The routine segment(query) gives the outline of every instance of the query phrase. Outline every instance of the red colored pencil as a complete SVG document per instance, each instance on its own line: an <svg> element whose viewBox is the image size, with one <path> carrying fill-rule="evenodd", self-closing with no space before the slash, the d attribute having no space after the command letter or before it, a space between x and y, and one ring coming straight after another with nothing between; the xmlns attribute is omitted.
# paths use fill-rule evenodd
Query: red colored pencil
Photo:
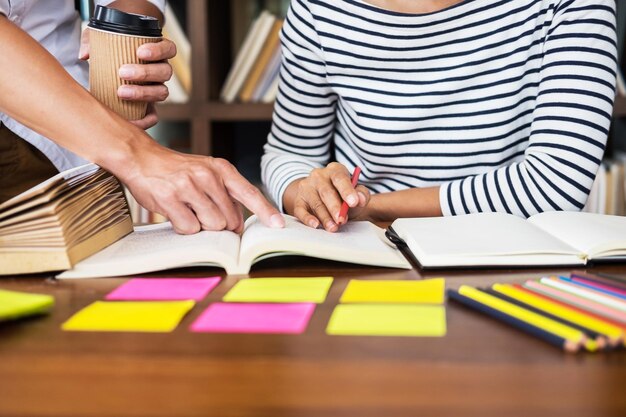
<svg viewBox="0 0 626 417"><path fill-rule="evenodd" d="M359 176L360 176L361 171L360 167L356 166L354 170L351 178L352 186L355 187L357 186ZM347 219L347 215L349 208L348 204L344 201L342 204L341 210L340 211L339 218L343 218L345 223Z"/></svg>

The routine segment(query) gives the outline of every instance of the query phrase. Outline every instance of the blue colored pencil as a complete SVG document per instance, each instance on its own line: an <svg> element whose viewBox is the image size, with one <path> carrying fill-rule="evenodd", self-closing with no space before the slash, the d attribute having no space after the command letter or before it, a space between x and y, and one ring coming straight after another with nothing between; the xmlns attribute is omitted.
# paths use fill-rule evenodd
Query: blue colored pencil
<svg viewBox="0 0 626 417"><path fill-rule="evenodd" d="M626 296L620 293L602 288L592 285L574 280L571 278L563 276L558 276L559 279L568 283L599 292L615 297L626 300ZM586 279L588 278L583 278Z"/></svg>
<svg viewBox="0 0 626 417"><path fill-rule="evenodd" d="M518 319L498 310L483 304L461 294L454 290L450 289L447 292L448 298L453 300L470 308L481 312L493 318L517 328L527 333L543 340L566 351L577 352L581 346L578 343L567 340L545 330Z"/></svg>

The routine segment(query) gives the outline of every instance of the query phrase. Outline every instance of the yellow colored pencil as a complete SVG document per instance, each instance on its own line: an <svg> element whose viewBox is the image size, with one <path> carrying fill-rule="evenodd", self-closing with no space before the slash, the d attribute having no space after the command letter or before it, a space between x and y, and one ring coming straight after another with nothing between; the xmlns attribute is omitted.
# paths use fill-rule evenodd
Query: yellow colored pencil
<svg viewBox="0 0 626 417"><path fill-rule="evenodd" d="M624 337L624 333L622 329L609 323L597 319L591 316L548 300L518 289L510 285L504 284L496 284L491 287L496 291L514 299L578 325L589 329L595 332L607 336L610 346L616 346L620 344Z"/></svg>
<svg viewBox="0 0 626 417"><path fill-rule="evenodd" d="M459 288L458 292L462 295L502 312L510 316L544 330L557 336L562 338L568 342L566 349L576 352L581 344L588 349L586 336L581 331L553 320L546 317L510 303L488 294L475 288L464 285Z"/></svg>

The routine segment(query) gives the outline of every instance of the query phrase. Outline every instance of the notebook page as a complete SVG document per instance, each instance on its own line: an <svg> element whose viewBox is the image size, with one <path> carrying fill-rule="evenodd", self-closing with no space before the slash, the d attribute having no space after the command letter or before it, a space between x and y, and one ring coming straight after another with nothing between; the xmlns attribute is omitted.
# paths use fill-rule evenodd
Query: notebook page
<svg viewBox="0 0 626 417"><path fill-rule="evenodd" d="M196 265L219 265L228 270L236 267L240 238L236 233L226 231L218 232L202 231L193 235L180 235L176 233L169 222L155 225L136 227L134 232L110 246L75 265L74 269L62 273L56 278L88 278L130 275L180 267Z"/></svg>
<svg viewBox="0 0 626 417"><path fill-rule="evenodd" d="M500 213L483 213L466 215L432 218L397 219L391 226L406 243L423 266L486 265L507 265L542 264L554 262L537 260L537 256L542 257L556 255L565 255L565 259L573 257L575 261L579 254L575 249L517 216ZM554 263L562 263L561 258Z"/></svg>
<svg viewBox="0 0 626 417"><path fill-rule="evenodd" d="M582 212L545 212L532 216L528 221L532 223L591 257L602 256L604 251L615 251L611 255L626 254L626 217Z"/></svg>

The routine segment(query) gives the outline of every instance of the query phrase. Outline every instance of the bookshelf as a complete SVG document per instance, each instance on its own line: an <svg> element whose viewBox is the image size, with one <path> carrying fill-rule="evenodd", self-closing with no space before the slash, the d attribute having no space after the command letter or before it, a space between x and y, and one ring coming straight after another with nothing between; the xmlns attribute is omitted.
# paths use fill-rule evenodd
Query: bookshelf
<svg viewBox="0 0 626 417"><path fill-rule="evenodd" d="M186 0L186 29L191 45L191 64L193 89L188 102L183 104L168 103L158 105L159 120L170 122L189 122L189 148L192 153L231 158L233 151L228 141L233 140L232 130L223 124L251 122L271 122L273 104L259 103L237 103L227 104L219 101L219 94L233 60L233 37L231 25L235 8L257 1L260 7L264 7L263 3L256 0L243 0L228 2L217 0Z"/></svg>

